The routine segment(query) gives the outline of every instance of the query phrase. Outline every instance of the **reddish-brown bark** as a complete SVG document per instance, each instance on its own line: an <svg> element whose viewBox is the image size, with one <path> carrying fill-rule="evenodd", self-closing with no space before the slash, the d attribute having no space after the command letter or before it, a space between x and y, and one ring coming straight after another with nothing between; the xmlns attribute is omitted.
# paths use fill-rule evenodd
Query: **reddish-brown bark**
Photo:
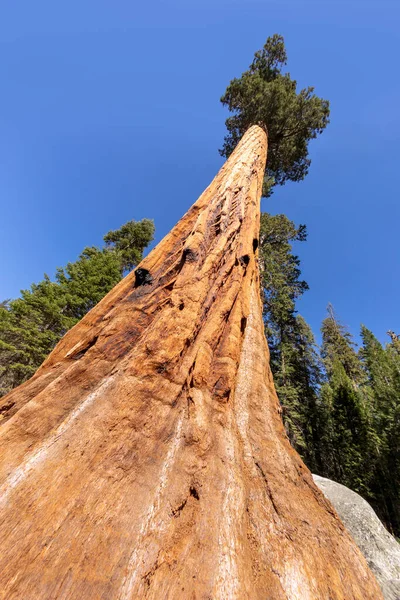
<svg viewBox="0 0 400 600"><path fill-rule="evenodd" d="M285 437L268 360L268 349L263 332L257 262L259 207L267 144L265 132L253 126L208 188L167 237L64 338L31 380L3 399L0 444L1 523L0 528L0 598L32 600L63 599L166 599L377 600L382 596L365 561L332 508L313 483L311 475Z"/></svg>

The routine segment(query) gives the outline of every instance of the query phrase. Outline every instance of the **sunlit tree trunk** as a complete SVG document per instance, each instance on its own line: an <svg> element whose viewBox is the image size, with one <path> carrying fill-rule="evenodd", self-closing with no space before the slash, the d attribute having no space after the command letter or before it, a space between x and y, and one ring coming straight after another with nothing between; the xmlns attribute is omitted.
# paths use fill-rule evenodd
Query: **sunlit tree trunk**
<svg viewBox="0 0 400 600"><path fill-rule="evenodd" d="M360 553L330 505L315 486L308 470L286 440L269 364L268 348L263 331L257 261L260 200L268 138L257 125L249 130L215 179L167 237L72 330L66 335L34 377L2 400L0 436L1 512L0 541L0 598L32 600L165 599L376 600L381 598L377 585Z"/></svg>

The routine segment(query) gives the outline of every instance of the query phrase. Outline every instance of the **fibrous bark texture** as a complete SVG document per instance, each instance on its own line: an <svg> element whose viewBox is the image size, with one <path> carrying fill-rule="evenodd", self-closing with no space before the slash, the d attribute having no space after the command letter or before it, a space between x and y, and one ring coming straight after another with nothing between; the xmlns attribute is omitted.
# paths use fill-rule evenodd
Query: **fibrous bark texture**
<svg viewBox="0 0 400 600"><path fill-rule="evenodd" d="M285 437L268 360L268 350L263 331L257 261L259 206L268 139L260 127L252 127L209 187L164 240L74 328L62 340L34 377L2 400L0 436L1 452L0 599L83 600L167 599L372 600L382 597L363 557L326 499L314 484L311 475Z"/></svg>

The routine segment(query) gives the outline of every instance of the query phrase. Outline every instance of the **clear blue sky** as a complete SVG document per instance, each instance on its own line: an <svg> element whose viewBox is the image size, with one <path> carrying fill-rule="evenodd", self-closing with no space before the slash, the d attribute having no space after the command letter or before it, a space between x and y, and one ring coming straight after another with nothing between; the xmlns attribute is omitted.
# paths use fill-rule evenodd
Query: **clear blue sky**
<svg viewBox="0 0 400 600"><path fill-rule="evenodd" d="M362 321L383 341L388 328L400 332L399 222L400 212L398 193L400 119L399 36L400 1L394 0L155 0L151 2L88 0L58 2L47 0L2 0L0 10L0 141L1 255L0 299L18 296L19 291L77 256L84 246L100 244L105 233L131 219L154 218L158 241L174 225L214 176L222 163L217 151L223 139L226 114L218 101L229 81L248 67L254 53L273 32L284 34L289 56L289 70L302 86L315 85L317 93L331 101L331 125L311 147L313 165L306 181L277 189L272 199L262 202L262 210L280 213L308 226L309 240L298 247L304 275L311 288L298 305L301 312L316 332L329 300L355 335Z"/></svg>

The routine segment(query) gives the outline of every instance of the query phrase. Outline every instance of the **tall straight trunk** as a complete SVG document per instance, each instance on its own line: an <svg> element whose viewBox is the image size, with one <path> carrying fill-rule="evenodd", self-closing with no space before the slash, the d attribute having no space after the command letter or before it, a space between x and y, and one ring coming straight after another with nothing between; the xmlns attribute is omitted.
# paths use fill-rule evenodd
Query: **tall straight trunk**
<svg viewBox="0 0 400 600"><path fill-rule="evenodd" d="M249 130L218 175L184 217L138 267L121 282L64 337L33 378L4 398L0 431L1 518L0 531L0 598L11 600L179 599L364 600L381 598L380 591L361 554L333 510L312 481L311 475L286 439L269 365L269 354L263 331L257 260L260 199L268 139L256 125Z"/></svg>

